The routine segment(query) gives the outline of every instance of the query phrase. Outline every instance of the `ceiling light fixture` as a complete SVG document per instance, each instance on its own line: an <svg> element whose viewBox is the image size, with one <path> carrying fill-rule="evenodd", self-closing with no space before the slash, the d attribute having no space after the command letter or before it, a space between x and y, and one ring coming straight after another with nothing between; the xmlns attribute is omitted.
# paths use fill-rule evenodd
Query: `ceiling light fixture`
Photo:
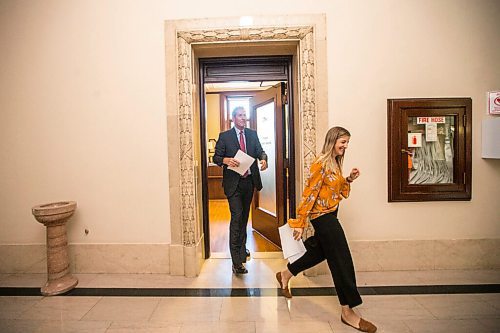
<svg viewBox="0 0 500 333"><path fill-rule="evenodd" d="M241 16L240 19L240 26L249 26L253 25L253 17L251 16Z"/></svg>

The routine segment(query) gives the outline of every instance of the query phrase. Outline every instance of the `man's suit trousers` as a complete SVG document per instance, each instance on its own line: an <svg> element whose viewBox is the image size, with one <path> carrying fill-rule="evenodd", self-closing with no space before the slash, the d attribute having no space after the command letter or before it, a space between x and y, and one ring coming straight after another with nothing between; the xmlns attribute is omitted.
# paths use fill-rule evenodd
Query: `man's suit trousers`
<svg viewBox="0 0 500 333"><path fill-rule="evenodd" d="M236 191L231 196L227 198L229 205L231 216L229 231L229 243L231 256L233 265L238 265L246 262L246 245L247 235L246 231L254 189L252 177L248 176L245 178L240 178Z"/></svg>

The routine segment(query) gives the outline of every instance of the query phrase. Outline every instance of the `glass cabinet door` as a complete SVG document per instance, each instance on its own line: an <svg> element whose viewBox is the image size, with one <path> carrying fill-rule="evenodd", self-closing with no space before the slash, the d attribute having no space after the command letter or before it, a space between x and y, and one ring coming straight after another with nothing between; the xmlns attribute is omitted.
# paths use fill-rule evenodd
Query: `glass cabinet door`
<svg viewBox="0 0 500 333"><path fill-rule="evenodd" d="M388 196L389 202L410 201L471 200L471 141L472 135L471 116L472 102L470 98L438 98L434 99L388 99Z"/></svg>
<svg viewBox="0 0 500 333"><path fill-rule="evenodd" d="M408 121L408 148L405 152L407 153L408 166L407 168L408 184L447 184L454 183L454 171L455 131L455 116L421 117L415 116L407 117Z"/></svg>

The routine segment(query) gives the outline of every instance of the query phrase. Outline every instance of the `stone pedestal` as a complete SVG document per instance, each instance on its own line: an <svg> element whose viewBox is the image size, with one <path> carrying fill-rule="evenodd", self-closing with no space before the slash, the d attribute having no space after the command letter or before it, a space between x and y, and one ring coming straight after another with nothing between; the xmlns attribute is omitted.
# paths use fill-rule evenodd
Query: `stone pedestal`
<svg viewBox="0 0 500 333"><path fill-rule="evenodd" d="M66 223L73 214L76 208L76 202L72 201L66 201L40 205L33 207L32 212L37 221L46 226L47 242L47 264L48 280L44 287L41 288L42 295L51 296L64 293L72 289L78 284L78 280L70 274L69 269L68 242L67 243Z"/></svg>

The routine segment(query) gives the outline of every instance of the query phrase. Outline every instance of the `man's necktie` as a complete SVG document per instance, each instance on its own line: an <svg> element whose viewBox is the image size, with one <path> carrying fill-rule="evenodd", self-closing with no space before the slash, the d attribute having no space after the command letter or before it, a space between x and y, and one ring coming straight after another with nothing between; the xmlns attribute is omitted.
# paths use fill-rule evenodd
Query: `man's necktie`
<svg viewBox="0 0 500 333"><path fill-rule="evenodd" d="M246 150L243 131L240 131L240 136L239 140L240 148L242 151L246 153ZM241 176L243 177L247 177L248 175L248 170Z"/></svg>

